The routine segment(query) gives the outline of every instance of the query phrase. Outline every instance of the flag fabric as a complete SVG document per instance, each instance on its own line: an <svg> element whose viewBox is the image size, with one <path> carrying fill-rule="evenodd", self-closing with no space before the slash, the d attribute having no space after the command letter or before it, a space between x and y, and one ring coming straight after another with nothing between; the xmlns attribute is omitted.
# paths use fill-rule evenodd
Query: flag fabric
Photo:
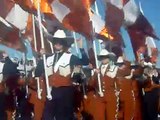
<svg viewBox="0 0 160 120"><path fill-rule="evenodd" d="M34 8L38 9L38 2L40 2L40 11L44 13L47 13L52 14L52 9L49 2L47 1L49 0L33 0L33 4Z"/></svg>
<svg viewBox="0 0 160 120"><path fill-rule="evenodd" d="M145 45L147 46L148 55L151 56L152 56L152 50L157 47L156 46L155 42L153 38L148 36L149 37L146 37Z"/></svg>
<svg viewBox="0 0 160 120"><path fill-rule="evenodd" d="M3 18L5 18L9 12L13 7L14 6L14 2L10 0L0 0L0 16Z"/></svg>
<svg viewBox="0 0 160 120"><path fill-rule="evenodd" d="M122 10L123 8L124 16L124 24L126 27L131 25L135 23L140 14L140 11L134 0L130 0L123 6Z"/></svg>
<svg viewBox="0 0 160 120"><path fill-rule="evenodd" d="M13 0L16 4L20 5L22 9L30 13L36 13L36 9L33 3L33 0Z"/></svg>
<svg viewBox="0 0 160 120"><path fill-rule="evenodd" d="M19 29L21 30L25 30L27 24L28 16L28 12L24 11L18 4L15 4L12 8L7 15L5 19L10 23L15 26Z"/></svg>
<svg viewBox="0 0 160 120"><path fill-rule="evenodd" d="M25 16L27 15L25 11L21 9L19 5L15 4L15 2L14 1L6 0L1 0L0 3L0 40L1 38L0 43L12 48L23 51L25 51L25 47L23 43L20 39L20 30L24 29L25 25L24 23L25 20L26 19L29 19ZM21 18L25 18L25 19L21 19Z"/></svg>
<svg viewBox="0 0 160 120"><path fill-rule="evenodd" d="M148 55L151 59L151 62L156 63L158 58L158 51L157 47L155 43L155 40L151 37L147 36L149 37L146 37L146 41L145 42L147 49Z"/></svg>
<svg viewBox="0 0 160 120"><path fill-rule="evenodd" d="M52 9L53 13L58 20L65 26L65 28L69 29L69 30L77 32L85 36L86 38L91 39L92 37L91 32L92 34L92 27L89 16L87 8L84 5L82 1L82 0L64 0L53 0L53 2L51 4Z"/></svg>
<svg viewBox="0 0 160 120"><path fill-rule="evenodd" d="M95 2L97 0L82 0L82 2L85 7L85 8L89 10Z"/></svg>
<svg viewBox="0 0 160 120"><path fill-rule="evenodd" d="M148 53L147 51L146 40L147 37L151 37L155 39L159 39L156 35L154 31L154 30L151 25L145 17L140 12L140 14L135 22L131 25L127 27L127 30L130 36L132 44L133 49L135 53L135 56L136 54L138 59L137 51L140 51L138 50L145 47L145 51L147 52L143 53L145 54L144 56L145 58L150 57L151 53ZM148 43L153 42L153 40L152 39L148 39L147 42Z"/></svg>
<svg viewBox="0 0 160 120"><path fill-rule="evenodd" d="M121 34L120 29L123 24L124 20L124 16L123 7L125 5L122 0L105 0L106 4L106 10L105 14L106 12L105 19L105 28L107 28L108 35L109 34L113 37L108 37L108 41L109 40L106 44L106 48L110 51L115 53L117 56L121 56L123 54L122 49L123 46L124 48L124 44L123 39Z"/></svg>
<svg viewBox="0 0 160 120"><path fill-rule="evenodd" d="M37 50L35 49L35 45L33 31L33 22L34 22L36 21L33 21L32 16L33 15L29 15L29 18L27 24L26 30L24 35L26 39L27 38L30 42L32 47L32 49L36 52L40 51L41 47L40 32L38 25L39 24L35 24L35 30L36 40L35 40L37 44L36 46ZM47 40L46 36L45 39L45 43L44 41L46 53L51 54L52 52L50 44Z"/></svg>
<svg viewBox="0 0 160 120"><path fill-rule="evenodd" d="M149 22L141 12L142 11L142 7L140 11L140 9L136 4L134 0L106 0L107 9L106 10L106 26L108 26L109 32L119 36L120 38L119 30L121 26L124 27L125 27L129 34L135 55L138 57L137 53L141 53L143 50L143 55L144 53L147 57L146 52L147 48L145 43L147 35L148 36L155 38L153 39L158 39L158 38L155 33L154 30ZM119 39L118 36L117 39Z"/></svg>
<svg viewBox="0 0 160 120"><path fill-rule="evenodd" d="M4 19L1 17L0 18L0 43L12 48L22 51L25 51L25 49L24 45L20 39L19 34L19 30L15 27L13 26Z"/></svg>
<svg viewBox="0 0 160 120"><path fill-rule="evenodd" d="M120 33L120 29L123 23L124 18L124 14L122 10L119 8L121 6L118 6L118 7L114 5L108 2L107 2L106 17L106 21L105 19L106 23L106 27L107 27L109 32L114 38L114 40L121 41L122 41L122 38Z"/></svg>
<svg viewBox="0 0 160 120"><path fill-rule="evenodd" d="M128 29L133 31L133 30L139 33L142 33L147 36L150 36L156 39L159 39L156 35L153 28L149 22L146 18L142 13L141 10L142 12L142 7L140 11L140 9L136 4L134 0L130 0L124 5L123 9L124 13L124 27L126 27Z"/></svg>
<svg viewBox="0 0 160 120"><path fill-rule="evenodd" d="M105 22L106 21L102 20L102 18L93 12L92 13L90 16L90 19L92 23L92 27L93 27L95 34L96 32L96 37L104 40L113 40L114 39L112 35L112 34L109 33L108 28L105 27Z"/></svg>

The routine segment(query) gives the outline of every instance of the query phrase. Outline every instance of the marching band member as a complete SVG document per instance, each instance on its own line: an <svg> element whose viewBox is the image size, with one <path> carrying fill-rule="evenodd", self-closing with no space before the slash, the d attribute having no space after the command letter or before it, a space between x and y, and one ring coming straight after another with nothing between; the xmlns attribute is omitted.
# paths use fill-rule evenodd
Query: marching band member
<svg viewBox="0 0 160 120"><path fill-rule="evenodd" d="M66 37L66 36L63 30L57 30L54 35L52 42L54 47L54 51L55 53L51 56L47 58L47 65L48 71L51 70L49 75L49 73L48 73L50 85L52 90L51 89L52 100L46 100L43 116L43 120L51 120L55 118L57 120L69 120L73 119L73 108L74 92L71 78L71 74L75 66L76 67L81 67L82 63L78 58L70 53L67 53L66 50L73 42L73 38Z"/></svg>
<svg viewBox="0 0 160 120"><path fill-rule="evenodd" d="M31 74L32 74L30 79L29 82L29 94L30 92L29 102L33 104L33 111L34 115L33 116L34 120L41 120L42 118L44 107L46 99L46 92L45 83L43 75L40 75L40 77L35 76L35 70L33 70ZM41 64L41 59L38 64L37 65L37 66ZM39 86L37 84L37 80L39 80ZM39 87L39 91L38 88L38 86ZM38 96L39 94L40 96L40 97Z"/></svg>
<svg viewBox="0 0 160 120"><path fill-rule="evenodd" d="M5 55L5 63L3 69L3 74L6 87L5 90L6 99L5 103L6 102L7 119L13 119L11 118L18 119L26 119L30 117L30 113L25 111L29 110L28 109L28 105L26 97L25 99L26 91L24 87L25 83L25 79L24 78L25 74L21 74L19 70L18 69L18 58L9 58L8 55Z"/></svg>
<svg viewBox="0 0 160 120"><path fill-rule="evenodd" d="M4 60L3 62L4 56L4 52L2 52L4 51L0 52L0 117L2 120L6 120L7 118L5 110L5 103L4 105L5 101L5 85L3 79L3 73L2 73L4 65Z"/></svg>
<svg viewBox="0 0 160 120"><path fill-rule="evenodd" d="M133 69L131 72L130 67L130 63L126 61L125 62L122 56L120 56L117 61L118 70L117 73L116 77L117 81L116 79L117 84L120 94L120 105L119 103L120 109L120 114L122 111L123 115L123 119L126 120L132 120L134 117L135 103L135 99L134 92L132 86L132 81L131 77L132 79Z"/></svg>
<svg viewBox="0 0 160 120"><path fill-rule="evenodd" d="M133 72L132 79L131 77L132 81L132 85L134 93L135 99L135 104L134 119L137 120L141 120L143 119L142 114L143 110L142 109L142 86L143 76L142 78L143 72L143 67L141 67L138 63L134 62L131 62L131 69Z"/></svg>
<svg viewBox="0 0 160 120"><path fill-rule="evenodd" d="M18 84L17 83L17 82L19 78L19 72L17 68L18 64L16 59L13 58L12 61L6 53L4 53L5 61L5 63L3 69L3 80L5 81L6 89L6 99L5 103L6 101L7 116L8 118L6 119L12 119L12 113L14 112L15 108L15 90Z"/></svg>
<svg viewBox="0 0 160 120"><path fill-rule="evenodd" d="M159 94L159 90L160 86L158 85L159 83L159 78L157 70L153 67L151 68L150 66L146 66L144 70L144 74L143 74L146 79L144 83L144 93L143 97L144 101L143 99L144 109L144 119L147 120L158 120L158 110Z"/></svg>
<svg viewBox="0 0 160 120"><path fill-rule="evenodd" d="M117 73L118 67L114 65L112 60L111 59L111 58L116 57L113 53L109 53L106 49L102 49L100 53L100 55L98 55L98 58L101 62L100 68L95 70L95 73L100 73L101 78L102 82L102 86L104 94L104 97L96 97L95 105L94 105L95 107L92 115L93 115L94 120L106 120L104 119L110 120L114 120L118 119L117 116L117 106L116 87L115 78Z"/></svg>

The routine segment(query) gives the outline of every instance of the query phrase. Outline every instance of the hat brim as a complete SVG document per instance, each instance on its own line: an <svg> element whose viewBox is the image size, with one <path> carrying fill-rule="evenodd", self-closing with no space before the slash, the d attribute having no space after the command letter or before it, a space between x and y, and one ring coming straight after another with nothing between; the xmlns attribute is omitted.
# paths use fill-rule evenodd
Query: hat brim
<svg viewBox="0 0 160 120"><path fill-rule="evenodd" d="M124 62L119 62L121 63L116 63L114 64L119 66L124 65Z"/></svg>
<svg viewBox="0 0 160 120"><path fill-rule="evenodd" d="M116 59L116 56L112 54L107 54L109 55L97 55L98 60L102 60L107 58L112 60L112 61Z"/></svg>
<svg viewBox="0 0 160 120"><path fill-rule="evenodd" d="M64 46L69 47L74 43L74 38L73 37L59 38L53 37L53 39L49 41L53 43L51 44L55 44L54 45L58 43Z"/></svg>
<svg viewBox="0 0 160 120"><path fill-rule="evenodd" d="M108 55L97 55L98 60L100 61L108 58L109 60L110 56Z"/></svg>

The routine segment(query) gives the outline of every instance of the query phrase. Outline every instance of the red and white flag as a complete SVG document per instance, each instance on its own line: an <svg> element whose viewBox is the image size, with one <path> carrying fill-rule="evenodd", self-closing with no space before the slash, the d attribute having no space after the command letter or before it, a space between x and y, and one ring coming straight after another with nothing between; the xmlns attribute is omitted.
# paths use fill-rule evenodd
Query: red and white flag
<svg viewBox="0 0 160 120"><path fill-rule="evenodd" d="M1 17L0 18L0 43L5 45L11 48L13 48L21 51L25 51L25 47L23 43L22 42L21 40L20 42L19 34L19 30L15 27L9 23L4 19Z"/></svg>
<svg viewBox="0 0 160 120"><path fill-rule="evenodd" d="M7 21L16 27L20 30L25 30L25 29L27 25L28 17L29 13L23 10L18 4L14 4L14 5L5 18L6 20Z"/></svg>
<svg viewBox="0 0 160 120"><path fill-rule="evenodd" d="M92 31L92 27L89 16L87 8L84 5L82 1L83 0L53 0L53 2L51 4L52 9L53 13L58 20L68 29L79 33L83 35L89 39L91 39L92 35L91 36Z"/></svg>

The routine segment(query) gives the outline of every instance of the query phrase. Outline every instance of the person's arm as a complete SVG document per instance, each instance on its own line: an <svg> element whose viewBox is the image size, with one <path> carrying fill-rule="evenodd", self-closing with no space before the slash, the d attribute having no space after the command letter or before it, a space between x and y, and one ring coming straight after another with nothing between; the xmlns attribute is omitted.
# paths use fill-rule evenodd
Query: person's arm
<svg viewBox="0 0 160 120"><path fill-rule="evenodd" d="M82 65L89 65L89 59L84 49L82 48L80 48L80 50L82 57L80 60L82 61Z"/></svg>
<svg viewBox="0 0 160 120"><path fill-rule="evenodd" d="M35 70L35 77L39 77L43 75L42 74L44 73L44 66L43 68L44 64L43 66L43 60L40 60L37 65L36 69Z"/></svg>

